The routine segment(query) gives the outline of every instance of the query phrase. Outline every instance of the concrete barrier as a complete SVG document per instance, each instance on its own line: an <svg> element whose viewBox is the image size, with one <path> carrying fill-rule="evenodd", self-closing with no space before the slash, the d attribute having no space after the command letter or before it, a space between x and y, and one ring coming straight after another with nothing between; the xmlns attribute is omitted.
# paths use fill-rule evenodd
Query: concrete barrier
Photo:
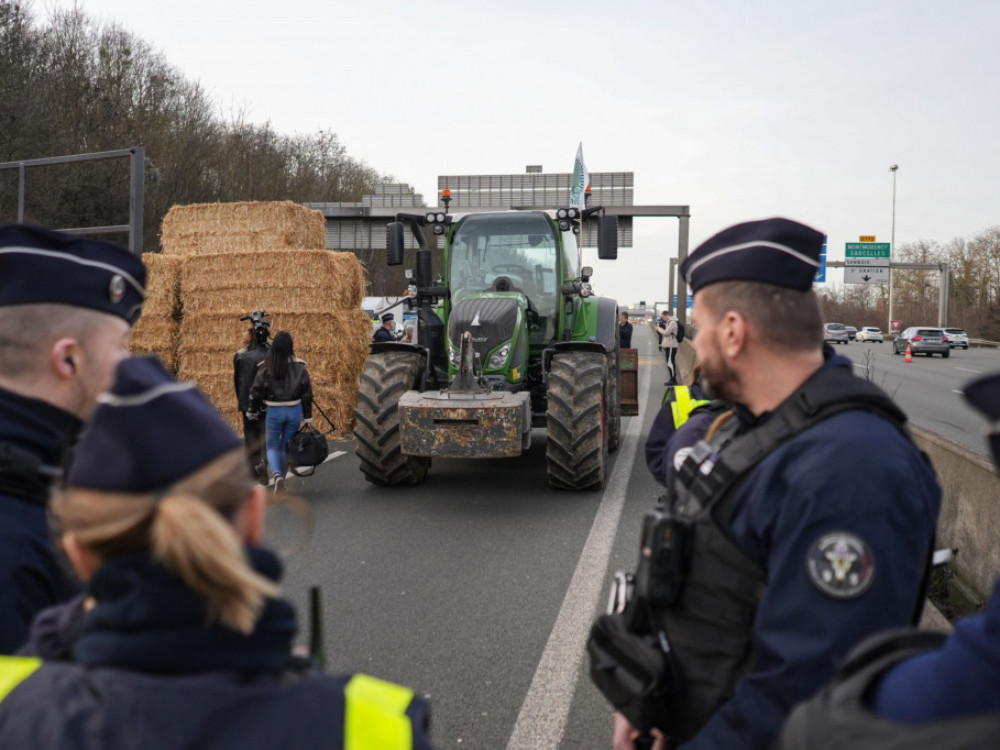
<svg viewBox="0 0 1000 750"><path fill-rule="evenodd" d="M981 601L988 600L1000 571L1000 481L992 462L959 444L916 426L911 426L917 444L930 456L943 491L943 501L937 529L938 537L937 546L958 549L958 553L950 567Z"/></svg>

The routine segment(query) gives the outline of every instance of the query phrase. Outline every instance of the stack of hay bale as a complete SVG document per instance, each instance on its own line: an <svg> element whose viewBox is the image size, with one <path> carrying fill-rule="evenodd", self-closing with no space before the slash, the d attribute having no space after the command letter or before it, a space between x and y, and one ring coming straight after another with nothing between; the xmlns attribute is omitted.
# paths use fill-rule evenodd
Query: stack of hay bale
<svg viewBox="0 0 1000 750"><path fill-rule="evenodd" d="M163 220L161 240L164 257L181 258L178 295L183 310L176 336L176 365L179 378L196 381L237 430L241 425L233 384L233 354L246 345L249 325L238 318L254 310L266 309L273 333L286 329L293 335L296 356L307 362L315 398L340 434L352 429L358 377L368 353L371 325L360 304L367 284L361 267L353 253L326 251L325 221L321 213L290 202L174 206ZM323 431L332 428L314 409L314 426ZM152 287L167 275L153 273L149 281Z"/></svg>
<svg viewBox="0 0 1000 750"><path fill-rule="evenodd" d="M136 354L156 354L173 373L177 371L177 353L182 312L180 292L180 280L183 257L166 255L161 253L144 253L142 258L147 270L147 295L142 314L132 329L130 344L131 351Z"/></svg>

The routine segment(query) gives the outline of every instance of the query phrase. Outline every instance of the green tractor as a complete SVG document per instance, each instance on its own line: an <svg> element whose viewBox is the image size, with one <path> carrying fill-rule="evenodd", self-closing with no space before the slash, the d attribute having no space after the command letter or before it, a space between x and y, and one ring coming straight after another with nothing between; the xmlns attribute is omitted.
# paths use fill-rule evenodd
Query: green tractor
<svg viewBox="0 0 1000 750"><path fill-rule="evenodd" d="M617 258L617 217L596 209L518 210L450 215L439 211L421 215L399 213L387 227L387 263L401 265L407 225L417 240L416 275L411 274L410 303L417 308L417 343L373 343L359 382L355 432L360 467L367 480L379 485L418 484L424 480L432 458L492 458L517 456L530 447L533 427L546 427L547 476L552 487L573 490L604 488L608 478L608 453L618 448L621 392L616 301L591 294L591 269L583 266L578 239L583 222L596 214L599 258ZM443 267L435 280L425 229L444 239Z"/></svg>

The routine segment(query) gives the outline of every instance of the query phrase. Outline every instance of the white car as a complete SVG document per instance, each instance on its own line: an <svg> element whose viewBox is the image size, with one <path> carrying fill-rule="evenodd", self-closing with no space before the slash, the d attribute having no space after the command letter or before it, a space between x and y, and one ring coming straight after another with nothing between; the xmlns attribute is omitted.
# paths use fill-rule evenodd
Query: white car
<svg viewBox="0 0 1000 750"><path fill-rule="evenodd" d="M867 326L863 326L858 332L856 336L856 342L872 342L883 343L883 335L881 331L878 327Z"/></svg>
<svg viewBox="0 0 1000 750"><path fill-rule="evenodd" d="M969 348L969 341L967 333L963 330L959 328L944 328L944 332L947 337L949 344L952 348L956 348L960 347L966 350Z"/></svg>

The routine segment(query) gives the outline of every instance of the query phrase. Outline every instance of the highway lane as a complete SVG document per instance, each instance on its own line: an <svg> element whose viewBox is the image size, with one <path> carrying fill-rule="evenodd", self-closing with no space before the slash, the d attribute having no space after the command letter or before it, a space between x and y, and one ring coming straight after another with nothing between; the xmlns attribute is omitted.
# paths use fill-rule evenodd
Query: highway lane
<svg viewBox="0 0 1000 750"><path fill-rule="evenodd" d="M914 356L912 363L906 363L902 355L893 355L891 342L880 343L854 342L847 345L835 345L836 351L854 360L856 372L882 387L908 415L913 423L961 444L978 453L985 454L984 423L981 417L967 405L961 394L965 384L985 374L1000 372L1000 352L993 349L952 350L949 358Z"/></svg>
<svg viewBox="0 0 1000 750"><path fill-rule="evenodd" d="M637 329L632 342L640 349L640 388L643 416L623 419L623 440L613 459L611 478L606 492L568 493L550 490L545 479L544 430L534 430L532 449L519 459L482 461L435 461L426 482L418 487L380 488L364 482L349 440L333 446L345 454L319 468L314 478L289 480L289 486L311 509L314 531L311 542L301 549L303 521L282 505L270 510L267 542L289 554L285 591L296 606L305 630L308 586L321 583L324 597L325 653L330 671L362 671L412 686L432 701L433 739L439 748L607 748L611 743L610 709L589 682L583 645L590 622L604 607L612 571L634 568L641 517L660 493L644 464L643 443L662 395L665 368L651 332Z"/></svg>

